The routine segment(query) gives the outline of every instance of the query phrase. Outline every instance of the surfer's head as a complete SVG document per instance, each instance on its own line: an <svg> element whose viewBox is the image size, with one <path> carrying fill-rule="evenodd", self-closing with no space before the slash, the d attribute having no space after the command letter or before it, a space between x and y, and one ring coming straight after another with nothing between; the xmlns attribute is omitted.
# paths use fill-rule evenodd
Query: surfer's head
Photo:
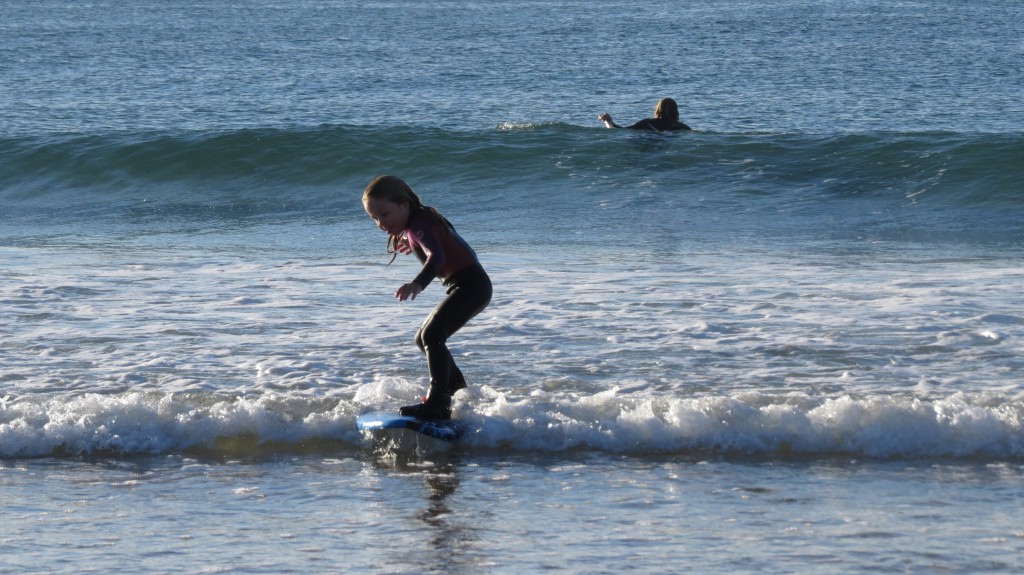
<svg viewBox="0 0 1024 575"><path fill-rule="evenodd" d="M385 175L373 179L364 190L362 198L363 207L379 228L388 234L387 252L396 255L411 217L422 215L446 225L451 225L436 209L424 205L409 185L397 176Z"/></svg>
<svg viewBox="0 0 1024 575"><path fill-rule="evenodd" d="M384 175L375 178L368 184L364 191L362 199L364 206L372 199L389 201L398 204L403 203L421 205L418 197L413 191L411 187L402 179L391 175Z"/></svg>
<svg viewBox="0 0 1024 575"><path fill-rule="evenodd" d="M386 232L391 236L400 236L408 224L409 216L412 211L422 207L420 200L409 186L402 180L394 176L381 176L376 178L365 188L362 199L363 206L368 215L372 218L380 229Z"/></svg>
<svg viewBox="0 0 1024 575"><path fill-rule="evenodd" d="M679 113L677 104L675 100L671 98L663 98L658 103L654 111L655 117L672 122L679 122Z"/></svg>

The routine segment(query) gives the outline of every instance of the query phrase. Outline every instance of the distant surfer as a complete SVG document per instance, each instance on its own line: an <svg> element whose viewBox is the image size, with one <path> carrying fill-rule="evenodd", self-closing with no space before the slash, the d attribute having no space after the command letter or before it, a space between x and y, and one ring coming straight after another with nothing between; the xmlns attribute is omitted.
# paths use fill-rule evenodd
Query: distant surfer
<svg viewBox="0 0 1024 575"><path fill-rule="evenodd" d="M365 211L388 236L387 252L393 254L392 263L398 254L415 254L423 267L414 279L398 288L395 295L400 301L414 299L438 276L447 288L447 295L426 319L416 335L416 344L426 356L430 379L429 390L422 403L399 408L400 414L425 419L450 420L452 394L466 387L466 381L446 345L446 340L487 306L492 296L492 284L474 251L455 230L451 223L433 207L425 206L407 183L395 176L380 176L371 181L364 191L362 200Z"/></svg>
<svg viewBox="0 0 1024 575"><path fill-rule="evenodd" d="M654 111L654 117L641 120L626 128L630 129L662 132L663 131L691 131L690 127L680 121L677 102L670 98L663 98L657 104ZM609 128L623 128L614 122L610 114L604 112L597 118Z"/></svg>

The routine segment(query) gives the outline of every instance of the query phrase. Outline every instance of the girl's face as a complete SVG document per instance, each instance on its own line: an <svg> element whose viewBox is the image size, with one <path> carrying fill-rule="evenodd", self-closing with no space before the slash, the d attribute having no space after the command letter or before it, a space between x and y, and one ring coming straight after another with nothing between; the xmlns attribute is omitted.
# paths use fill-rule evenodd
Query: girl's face
<svg viewBox="0 0 1024 575"><path fill-rule="evenodd" d="M375 222L380 229L394 236L400 235L405 228L409 218L410 206L408 202L397 203L386 199L367 198L364 202L364 208L367 213Z"/></svg>

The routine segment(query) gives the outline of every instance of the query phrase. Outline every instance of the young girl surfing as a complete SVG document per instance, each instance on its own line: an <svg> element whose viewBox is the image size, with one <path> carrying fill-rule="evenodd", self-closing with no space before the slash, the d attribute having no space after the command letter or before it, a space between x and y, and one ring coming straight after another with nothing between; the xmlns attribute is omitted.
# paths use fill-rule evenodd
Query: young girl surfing
<svg viewBox="0 0 1024 575"><path fill-rule="evenodd" d="M426 356L430 378L429 391L422 403L399 408L400 414L425 419L450 419L452 394L466 386L465 380L446 345L447 339L487 306L492 296L492 284L473 250L456 232L451 223L434 208L423 205L419 198L404 181L394 176L381 176L371 181L364 191L362 200L365 211L388 236L387 251L394 255L391 262L399 254L415 254L423 267L413 280L399 287L394 296L401 301L414 299L436 278L440 278L447 289L447 295L426 319L416 335L416 344Z"/></svg>

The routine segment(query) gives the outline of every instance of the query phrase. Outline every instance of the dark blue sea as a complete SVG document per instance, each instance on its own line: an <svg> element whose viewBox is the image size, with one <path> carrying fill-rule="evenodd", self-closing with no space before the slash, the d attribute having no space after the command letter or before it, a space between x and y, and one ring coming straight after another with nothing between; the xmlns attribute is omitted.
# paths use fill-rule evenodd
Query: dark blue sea
<svg viewBox="0 0 1024 575"><path fill-rule="evenodd" d="M34 0L0 5L0 573L667 573L1019 573L1024 566L1024 102L1024 2L1017 0L643 2L618 1ZM397 174L449 218L476 250L496 285L492 304L449 342L470 386L455 396L454 414L466 431L455 445L401 433L366 437L355 430L356 415L412 403L427 387L426 366L412 338L444 291L433 284L416 301L398 303L392 293L419 271L413 257L392 258L359 200L366 183L379 174ZM606 129L596 116L607 111L624 126L649 115L660 98L674 97L691 132L665 134Z"/></svg>

